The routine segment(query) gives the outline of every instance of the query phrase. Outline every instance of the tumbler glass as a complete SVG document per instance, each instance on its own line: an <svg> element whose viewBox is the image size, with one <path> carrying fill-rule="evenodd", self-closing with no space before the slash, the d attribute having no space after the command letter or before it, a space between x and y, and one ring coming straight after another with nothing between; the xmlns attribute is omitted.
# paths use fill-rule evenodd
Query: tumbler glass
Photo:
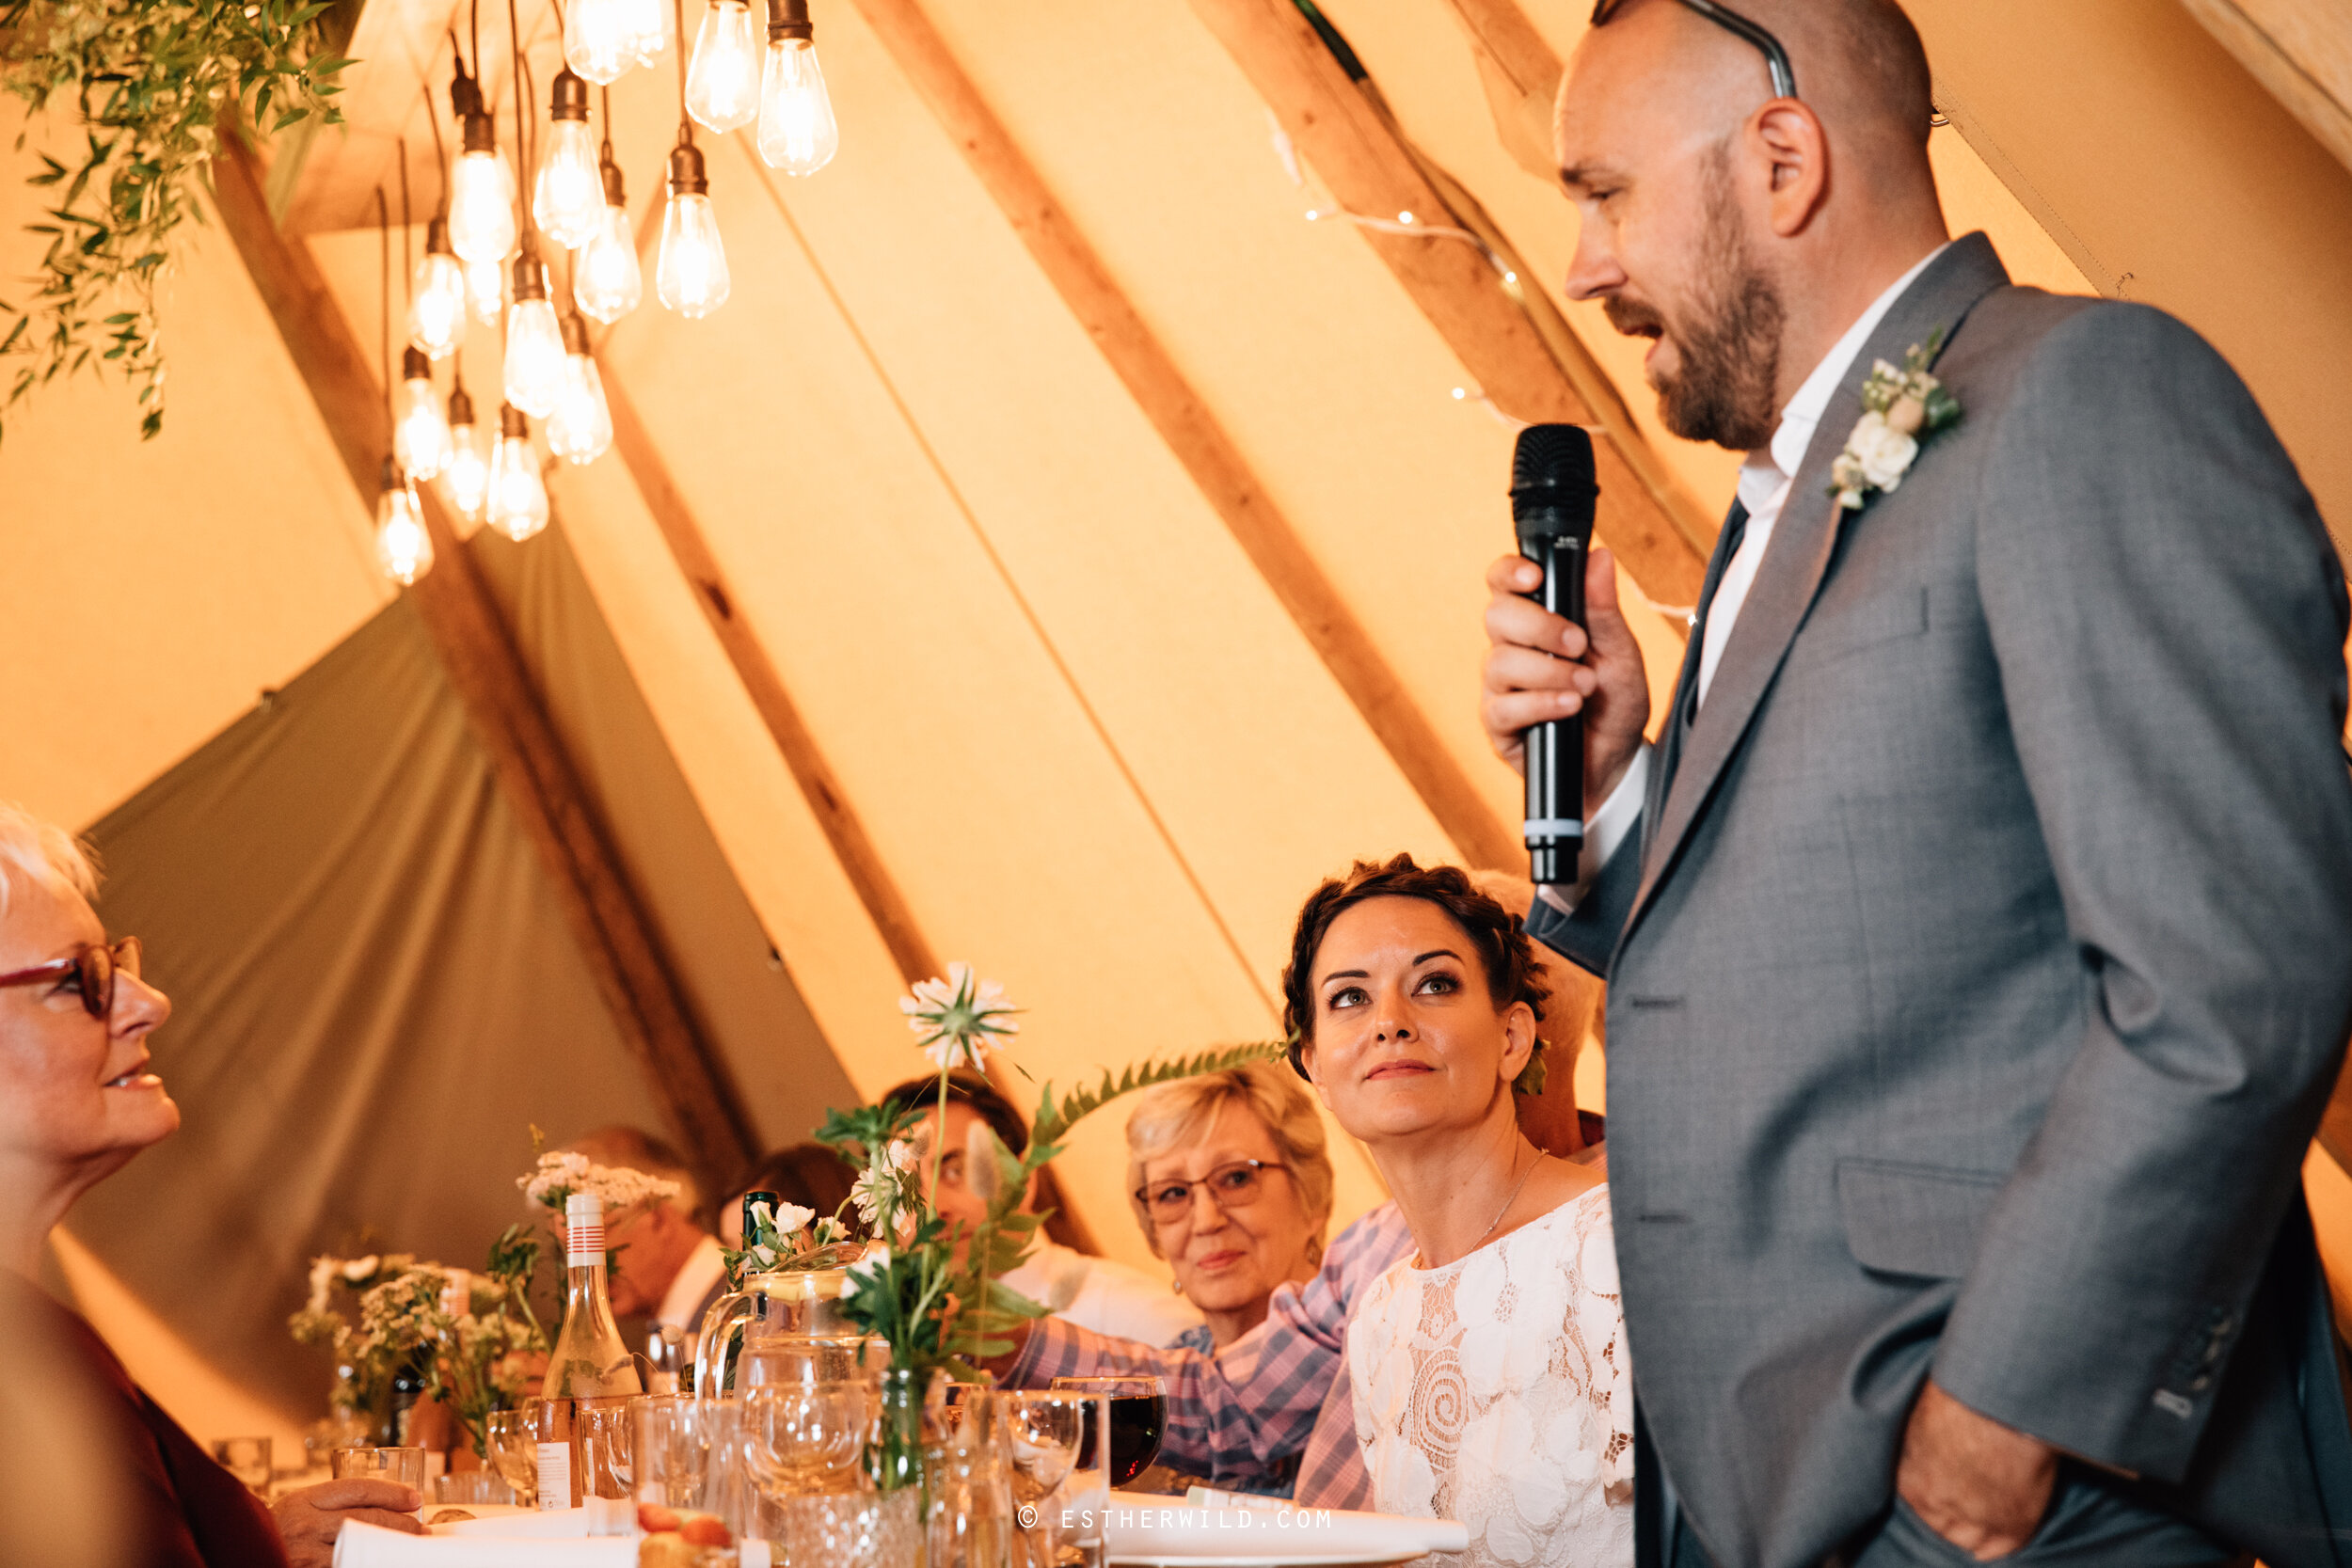
<svg viewBox="0 0 2352 1568"><path fill-rule="evenodd" d="M213 1457L238 1481L258 1495L266 1496L273 1479L273 1438L265 1436L219 1438L213 1445Z"/></svg>
<svg viewBox="0 0 2352 1568"><path fill-rule="evenodd" d="M528 1509L536 1507L537 1457L535 1434L528 1406L522 1409L491 1411L485 1420L485 1434L489 1452L484 1457L511 1488L516 1502Z"/></svg>

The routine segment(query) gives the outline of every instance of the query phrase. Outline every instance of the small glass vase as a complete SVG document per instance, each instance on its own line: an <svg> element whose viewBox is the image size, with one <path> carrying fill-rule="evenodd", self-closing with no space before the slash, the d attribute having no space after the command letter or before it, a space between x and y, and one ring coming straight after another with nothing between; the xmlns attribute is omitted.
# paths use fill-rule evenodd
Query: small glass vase
<svg viewBox="0 0 2352 1568"><path fill-rule="evenodd" d="M929 1457L943 1436L940 1373L894 1367L882 1373L878 1389L879 1410L874 1440L867 1453L866 1479L879 1497L874 1561L920 1565L926 1559L925 1528L932 1509L932 1492Z"/></svg>
<svg viewBox="0 0 2352 1568"><path fill-rule="evenodd" d="M960 1385L927 1458L927 1527L928 1568L1012 1568L1016 1540L1007 1397L990 1388Z"/></svg>

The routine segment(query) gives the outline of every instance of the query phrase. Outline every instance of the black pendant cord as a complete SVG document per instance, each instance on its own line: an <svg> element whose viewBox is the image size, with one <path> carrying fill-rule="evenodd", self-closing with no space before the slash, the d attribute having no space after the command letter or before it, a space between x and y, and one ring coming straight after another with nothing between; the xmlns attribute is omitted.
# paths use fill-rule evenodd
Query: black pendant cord
<svg viewBox="0 0 2352 1568"><path fill-rule="evenodd" d="M399 166L401 198L403 216L402 242L402 269L405 306L413 306L413 268L411 255L411 231L413 224L405 136L396 139L396 152Z"/></svg>
<svg viewBox="0 0 2352 1568"><path fill-rule="evenodd" d="M440 195L436 215L445 221L449 212L449 182L450 173L444 142L438 125L430 79L420 86L427 112L428 124L433 135L439 178ZM455 39L453 31L451 40L453 54L455 49Z"/></svg>
<svg viewBox="0 0 2352 1568"><path fill-rule="evenodd" d="M687 46L684 35L683 13L683 0L673 0L676 37L677 75L680 110L680 136L682 145L691 146L693 142L691 119L687 110L686 97L688 71L687 66Z"/></svg>
<svg viewBox="0 0 2352 1568"><path fill-rule="evenodd" d="M508 0L510 25L510 44L516 78L511 86L517 91L516 105L517 151L522 163L517 174L517 200L520 211L520 232L527 247L533 233L531 191L533 166L532 162L532 119L536 87L519 45L519 24L516 0Z"/></svg>
<svg viewBox="0 0 2352 1568"><path fill-rule="evenodd" d="M391 393L389 301L390 255L389 212L383 187L380 183L373 190L379 217L380 264L380 364L384 409L386 415L388 436L393 425L393 403Z"/></svg>
<svg viewBox="0 0 2352 1568"><path fill-rule="evenodd" d="M609 84L599 87L601 112L601 131L600 160L604 163L614 163L611 135L611 114Z"/></svg>

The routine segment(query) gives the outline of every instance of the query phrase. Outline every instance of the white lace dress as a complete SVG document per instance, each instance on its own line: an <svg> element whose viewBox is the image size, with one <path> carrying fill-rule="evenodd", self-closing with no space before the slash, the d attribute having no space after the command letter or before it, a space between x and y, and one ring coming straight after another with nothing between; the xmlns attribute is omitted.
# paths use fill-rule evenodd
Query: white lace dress
<svg viewBox="0 0 2352 1568"><path fill-rule="evenodd" d="M1379 1512L1460 1520L1470 1528L1469 1554L1438 1560L1451 1568L1539 1565L1549 1568L1616 1568L1632 1562L1632 1404L1607 1190L1596 1187L1444 1269L1420 1269L1407 1258L1378 1277L1350 1320L1347 1343L1358 1435Z"/></svg>

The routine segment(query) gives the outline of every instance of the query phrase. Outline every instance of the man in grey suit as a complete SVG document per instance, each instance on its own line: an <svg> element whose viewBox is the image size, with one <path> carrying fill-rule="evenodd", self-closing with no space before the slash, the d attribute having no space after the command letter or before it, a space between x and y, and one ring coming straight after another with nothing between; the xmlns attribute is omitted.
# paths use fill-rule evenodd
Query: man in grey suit
<svg viewBox="0 0 2352 1568"><path fill-rule="evenodd" d="M2275 1568L2352 1561L2352 1452L2298 1171L2352 1027L2352 785L2344 765L2344 572L2307 493L2244 387L2195 334L2157 310L2013 288L1982 235L1947 241L1927 157L1929 72L1915 31L1890 0L1637 0L1603 6L1562 87L1563 179L1583 219L1568 290L1653 342L1647 371L1671 428L1749 453L1702 595L1672 707L1646 746L1649 698L1604 553L1589 576L1589 636L1524 600L1534 569L1508 558L1492 570L1485 721L1506 757L1532 721L1583 714L1592 823L1579 885L1550 890L1528 916L1538 938L1609 978L1611 1185L1643 1439L1641 1545L1648 1562L1804 1568L1817 1564L2220 1563L2255 1551ZM1872 367L1914 350L1941 392L1863 420Z"/></svg>

